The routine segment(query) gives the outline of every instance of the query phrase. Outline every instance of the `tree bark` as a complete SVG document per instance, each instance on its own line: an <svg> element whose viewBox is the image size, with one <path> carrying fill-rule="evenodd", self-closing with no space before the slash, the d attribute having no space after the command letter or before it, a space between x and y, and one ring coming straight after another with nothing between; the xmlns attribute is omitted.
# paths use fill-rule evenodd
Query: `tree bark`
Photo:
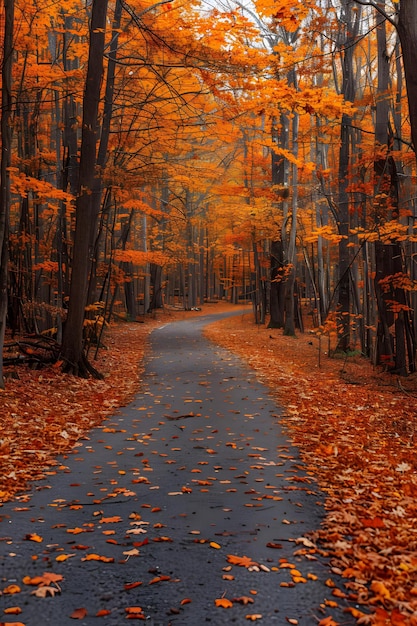
<svg viewBox="0 0 417 626"><path fill-rule="evenodd" d="M280 239L272 241L271 245L270 258L271 271L270 278L270 319L268 324L268 328L284 328L284 278L283 274L284 260L282 241Z"/></svg>
<svg viewBox="0 0 417 626"><path fill-rule="evenodd" d="M10 200L8 170L11 160L11 127L10 122L12 111L12 96L11 92L12 82L13 47L14 19L14 0L4 0L5 21L4 30L2 81L1 145L0 190L0 387L4 389L3 362L3 353L7 312L8 256L9 204Z"/></svg>
<svg viewBox="0 0 417 626"><path fill-rule="evenodd" d="M99 375L88 363L84 353L84 338L83 331L89 272L93 252L92 245L97 224L97 216L94 209L94 193L97 189L96 179L101 173L96 171L97 157L98 119L101 86L104 67L103 57L104 53L107 0L93 0L90 30L90 43L86 82L83 100L83 113L78 192L76 203L76 221L68 316L65 326L61 356L64 362L64 371L87 377L89 373Z"/></svg>
<svg viewBox="0 0 417 626"><path fill-rule="evenodd" d="M348 245L349 225L349 205L348 184L350 152L351 117L345 112L342 117L339 159L339 181L337 214L338 220L338 230L341 237L339 244L338 287L338 296L337 300L338 310L338 329L339 335L338 348L343 351L348 351L350 346L350 258ZM343 57L343 75L342 94L347 101L354 102L355 88L353 68L354 37L353 32L357 33L357 24L354 28L350 3L344 2L345 19L347 32L344 44Z"/></svg>
<svg viewBox="0 0 417 626"><path fill-rule="evenodd" d="M416 61L417 57L417 0L401 0L399 7L397 28L402 50L402 57L406 84L411 130L411 134L414 151L417 149L417 65Z"/></svg>

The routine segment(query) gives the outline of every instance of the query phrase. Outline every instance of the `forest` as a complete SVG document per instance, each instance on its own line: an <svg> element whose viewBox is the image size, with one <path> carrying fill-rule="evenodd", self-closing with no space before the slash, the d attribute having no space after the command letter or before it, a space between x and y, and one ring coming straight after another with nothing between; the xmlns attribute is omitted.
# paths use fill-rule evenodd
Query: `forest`
<svg viewBox="0 0 417 626"><path fill-rule="evenodd" d="M282 329L287 336L311 326L319 336L336 336L336 350L346 353L357 350L374 364L403 377L415 372L417 292L415 210L417 119L417 0L238 1L67 0L3 0L0 16L1 62L0 347L5 363L17 358L12 347L16 336L32 338L22 358L27 359L39 347L48 360L60 363L64 371L82 376L100 376L89 358L99 344L103 327L112 320L142 321L146 315L165 305L191 310L217 300L252 303L255 323ZM4 371L0 363L0 384L4 387Z"/></svg>

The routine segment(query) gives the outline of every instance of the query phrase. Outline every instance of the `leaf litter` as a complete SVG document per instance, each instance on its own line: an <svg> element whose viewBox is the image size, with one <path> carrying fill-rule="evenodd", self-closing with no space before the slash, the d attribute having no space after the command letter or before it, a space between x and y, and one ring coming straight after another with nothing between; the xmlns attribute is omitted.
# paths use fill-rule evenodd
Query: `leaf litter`
<svg viewBox="0 0 417 626"><path fill-rule="evenodd" d="M330 555L334 577L327 581L333 600L326 603L331 607L339 598L353 600L361 609L346 609L358 624L376 624L417 625L417 506L414 501L417 491L417 454L414 448L415 423L417 411L417 381L414 376L401 383L357 357L344 362L329 358L318 365L317 346L308 334L295 338L285 337L278 331L256 327L249 315L227 319L210 326L205 331L208 337L247 360L276 396L285 413L275 417L287 428L312 478L316 477L326 496L326 518L322 527L310 536L298 538L299 552L311 557L318 545L321 553ZM140 385L140 370L137 365L145 354L147 333L162 322L160 318L145 325L125 324L111 327L108 336L109 350L101 352L97 366L106 374L103 381L85 380L64 376L52 367L37 372L19 367L19 380L10 379L6 389L0 392L4 407L1 418L2 438L0 445L0 498L4 501L13 499L27 487L30 480L44 478L64 468L57 466L56 456L70 451L78 439L130 401ZM41 597L61 592L57 580L41 581L34 593ZM244 556L228 555L228 562L263 572L263 567ZM128 607L125 616L145 619L141 607ZM288 586L306 581L293 566L292 581L280 584ZM88 553L83 559L113 562L111 558ZM336 624L330 616L318 622L323 626ZM85 609L77 609L71 617L79 620ZM254 621L262 618L261 614L250 614L245 618ZM88 528L74 528L66 532L88 532ZM160 575L147 584L170 579ZM15 590L2 589L3 594L20 592L17 585ZM290 563L282 562L278 568L292 568ZM131 482L145 482L147 478L139 477ZM215 603L220 607L231 606L226 602ZM170 541L169 537L159 537L156 541ZM231 604L244 601L233 597ZM70 557L62 554L61 562ZM278 543L270 548L279 549Z"/></svg>
<svg viewBox="0 0 417 626"><path fill-rule="evenodd" d="M365 359L355 355L344 359L330 358L318 360L318 342L312 334L284 338L282 331L255 326L249 317L231 318L211 325L204 330L208 338L242 357L257 373L262 382L268 385L277 401L284 409L284 415L275 417L286 427L308 470L307 474L317 478L319 485L326 495L325 507L327 513L322 527L307 538L330 556L334 578L328 582L334 598L347 597L363 609L345 609L361 624L417 625L417 451L415 446L417 421L417 374L401 381L380 369L375 368ZM335 623L330 617L322 621L323 625Z"/></svg>

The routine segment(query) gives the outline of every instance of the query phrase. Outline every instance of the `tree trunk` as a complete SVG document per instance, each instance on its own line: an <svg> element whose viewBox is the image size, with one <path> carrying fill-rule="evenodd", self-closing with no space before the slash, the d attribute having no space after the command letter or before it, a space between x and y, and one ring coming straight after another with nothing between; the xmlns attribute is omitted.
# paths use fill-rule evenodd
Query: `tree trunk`
<svg viewBox="0 0 417 626"><path fill-rule="evenodd" d="M349 196L348 192L349 178L350 143L352 119L348 114L344 113L342 117L339 159L339 182L337 214L338 218L338 231L342 237L339 244L338 291L338 317L339 337L338 348L346 352L350 347L350 257L348 243L350 221L349 210ZM343 21L345 25L346 35L343 44L343 76L342 93L346 101L353 102L355 98L355 79L353 65L354 52L360 21L360 9L353 14L351 2L344 0L343 5Z"/></svg>
<svg viewBox="0 0 417 626"><path fill-rule="evenodd" d="M12 97L11 93L12 83L14 16L14 0L4 0L5 21L4 28L2 79L1 142L0 191L0 387L4 389L3 362L3 353L7 312L8 255L9 204L10 200L9 185L9 175L8 170L11 160L11 127L10 123L12 110Z"/></svg>
<svg viewBox="0 0 417 626"><path fill-rule="evenodd" d="M417 148L417 65L416 61L417 57L417 0L401 0L399 5L397 28L400 40L402 51L402 58L405 77L410 119L412 141L415 152Z"/></svg>
<svg viewBox="0 0 417 626"><path fill-rule="evenodd" d="M68 315L65 327L61 356L64 362L64 371L83 376L90 374L99 375L88 363L84 353L83 326L87 296L88 278L92 255L92 246L97 220L93 195L96 185L96 177L101 175L96 171L97 155L96 151L100 94L104 65L103 61L107 7L107 0L93 0L90 33L90 42L87 75L83 101L83 113L78 192L76 203L76 222Z"/></svg>
<svg viewBox="0 0 417 626"><path fill-rule="evenodd" d="M277 240L271 242L270 261L271 266L270 283L270 318L268 328L284 328L284 295L283 270L284 262L282 240Z"/></svg>
<svg viewBox="0 0 417 626"><path fill-rule="evenodd" d="M108 55L108 63L104 101L103 118L96 164L99 171L103 171L106 165L111 124L113 114L114 94L115 77L121 18L122 14L122 4L121 0L116 0L112 27L111 40ZM97 277L96 272L99 253L100 241L102 237L102 230L99 230L96 237L96 232L92 232L93 241L91 243L93 249L87 303L91 304L96 301ZM94 191L92 196L93 208L93 219L98 220L102 203L103 191L103 179L101 175L97 175L94 182Z"/></svg>
<svg viewBox="0 0 417 626"><path fill-rule="evenodd" d="M298 164L292 163L292 176L291 180L292 194L292 202L291 225L288 241L287 254L287 261L289 269L289 273L285 285L285 314L284 335L291 336L295 336L295 296L296 274L297 252L296 242L297 226L298 188ZM294 111L292 123L292 150L295 158L298 158L298 136L299 116Z"/></svg>
<svg viewBox="0 0 417 626"><path fill-rule="evenodd" d="M405 375L414 369L414 340L412 332L412 325L408 309L408 297L404 289L395 287L392 281L393 277L405 273L403 265L401 243L376 242L375 263L376 269L375 287L377 298L378 317L375 356L375 363L384 365L399 375ZM378 12L377 17L378 67L378 95L376 105L376 120L375 137L377 153L381 146L386 148L386 155L376 160L374 164L375 184L375 223L381 223L399 217L399 185L396 164L391 154L392 144L389 127L389 65L386 50L387 44L385 19ZM385 7L384 2L380 2L379 7L383 11Z"/></svg>

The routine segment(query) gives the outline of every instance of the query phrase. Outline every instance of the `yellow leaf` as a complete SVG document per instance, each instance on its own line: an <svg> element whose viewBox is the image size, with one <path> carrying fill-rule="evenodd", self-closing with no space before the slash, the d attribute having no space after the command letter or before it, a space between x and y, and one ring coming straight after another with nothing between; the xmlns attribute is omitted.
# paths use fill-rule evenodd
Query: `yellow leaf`
<svg viewBox="0 0 417 626"><path fill-rule="evenodd" d="M220 549L221 547L221 545L217 543L212 541L213 542L210 542L209 546L215 549Z"/></svg>

